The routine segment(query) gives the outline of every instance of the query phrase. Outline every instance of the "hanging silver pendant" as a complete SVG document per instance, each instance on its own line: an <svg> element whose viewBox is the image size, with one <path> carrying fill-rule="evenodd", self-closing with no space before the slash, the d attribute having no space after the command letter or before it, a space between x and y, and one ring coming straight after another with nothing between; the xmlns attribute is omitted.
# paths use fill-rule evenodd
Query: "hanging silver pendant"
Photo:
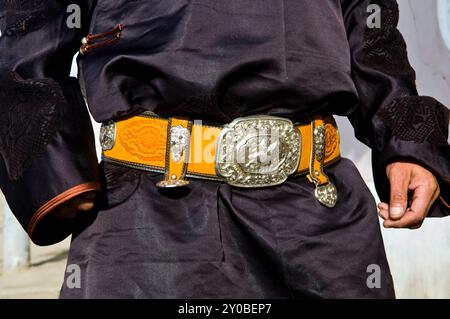
<svg viewBox="0 0 450 319"><path fill-rule="evenodd" d="M313 147L311 159L311 168L313 165L314 159L320 162L320 171L310 172L310 179L316 186L314 194L317 200L323 205L329 208L333 208L336 204L338 198L336 186L332 183L323 171L323 165L325 158L325 145L326 141L325 136L325 128L323 125L316 126L313 131ZM320 181L316 176L321 174L327 178L327 182L319 186Z"/></svg>
<svg viewBox="0 0 450 319"><path fill-rule="evenodd" d="M337 195L337 189L335 185L330 182L324 185L316 186L314 194L317 200L323 205L327 207L332 208L334 207L337 201L338 196Z"/></svg>

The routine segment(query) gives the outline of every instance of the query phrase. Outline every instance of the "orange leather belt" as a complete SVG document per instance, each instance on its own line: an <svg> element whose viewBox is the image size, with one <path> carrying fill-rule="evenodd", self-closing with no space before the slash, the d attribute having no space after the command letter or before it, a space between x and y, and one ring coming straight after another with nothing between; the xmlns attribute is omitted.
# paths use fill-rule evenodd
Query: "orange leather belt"
<svg viewBox="0 0 450 319"><path fill-rule="evenodd" d="M188 185L188 177L223 181L238 187L261 187L279 185L292 175L307 174L309 180L316 185L315 195L322 204L329 207L334 206L337 196L336 190L323 169L340 158L339 135L333 116L322 117L316 116L306 123L294 125L289 119L267 116L242 117L223 127L205 125L199 122L178 118L162 118L149 111L137 116L117 122L109 122L102 125L100 136L104 161L147 171L164 173L164 179L157 185L161 187L172 187Z"/></svg>

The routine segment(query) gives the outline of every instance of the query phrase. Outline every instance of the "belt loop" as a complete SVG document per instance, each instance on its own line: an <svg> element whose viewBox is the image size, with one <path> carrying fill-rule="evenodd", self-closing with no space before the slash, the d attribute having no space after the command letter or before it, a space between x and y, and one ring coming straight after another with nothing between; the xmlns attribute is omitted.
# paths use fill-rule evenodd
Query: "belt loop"
<svg viewBox="0 0 450 319"><path fill-rule="evenodd" d="M157 186L161 188L171 188L189 185L189 181L185 179L189 158L192 122L187 120L174 118L170 118L167 127L167 143L166 148L165 171L165 179L157 183Z"/></svg>
<svg viewBox="0 0 450 319"><path fill-rule="evenodd" d="M81 55L85 55L94 49L113 43L119 40L122 34L124 28L124 24L117 24L112 30L97 34L89 34L85 37L82 38L81 45L79 52ZM99 40L106 38L100 42Z"/></svg>
<svg viewBox="0 0 450 319"><path fill-rule="evenodd" d="M328 176L324 172L323 168L325 157L325 123L323 119L320 115L315 115L311 121L311 139L312 137L311 146L311 155L309 169L309 173L307 177L309 181L315 184L315 192L314 194L317 200L323 205L330 208L334 207L337 201L337 190L334 184L330 181Z"/></svg>

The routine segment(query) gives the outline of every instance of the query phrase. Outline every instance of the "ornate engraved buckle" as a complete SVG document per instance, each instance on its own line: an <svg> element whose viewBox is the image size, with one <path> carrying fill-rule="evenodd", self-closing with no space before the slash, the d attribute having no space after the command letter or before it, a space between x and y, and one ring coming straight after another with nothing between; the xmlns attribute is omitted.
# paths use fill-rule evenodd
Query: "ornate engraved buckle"
<svg viewBox="0 0 450 319"><path fill-rule="evenodd" d="M296 172L299 163L301 150L301 136L299 131L290 120L283 118L268 116L239 117L224 127L218 139L216 151L216 171L228 184L239 187L263 187L274 186L282 183L292 174Z"/></svg>

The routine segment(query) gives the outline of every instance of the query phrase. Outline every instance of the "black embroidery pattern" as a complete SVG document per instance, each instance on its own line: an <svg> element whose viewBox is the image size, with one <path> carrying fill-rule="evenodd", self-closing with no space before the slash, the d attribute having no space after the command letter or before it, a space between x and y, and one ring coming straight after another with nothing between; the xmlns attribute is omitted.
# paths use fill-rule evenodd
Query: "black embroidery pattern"
<svg viewBox="0 0 450 319"><path fill-rule="evenodd" d="M3 158L11 180L16 180L20 178L28 162L34 157L42 154L46 146L56 133L60 111L63 106L65 99L57 83L49 79L36 81L37 80L24 80L15 73L9 72L10 73L0 75L0 113L2 114L0 118L0 153Z"/></svg>
<svg viewBox="0 0 450 319"><path fill-rule="evenodd" d="M6 9L7 14L1 18L5 20L5 22L1 24L4 25L4 34L9 37L17 37L26 35L26 34L40 29L45 26L50 17L59 11L60 6L56 1L51 3L47 0L6 0L6 2L0 6L0 10Z"/></svg>
<svg viewBox="0 0 450 319"><path fill-rule="evenodd" d="M431 97L411 96L413 97L405 97L394 100L389 106L379 111L378 115L382 118L384 124L391 130L392 134L402 140L420 143L427 141L433 144L447 144L447 138L449 118L449 110L443 105Z"/></svg>
<svg viewBox="0 0 450 319"><path fill-rule="evenodd" d="M11 9L18 10L35 10L43 7L48 1L49 0L5 0L5 2L4 6Z"/></svg>
<svg viewBox="0 0 450 319"><path fill-rule="evenodd" d="M397 28L399 17L398 3L394 0L373 0L372 3L378 5L381 9L381 28L366 28L365 35L364 52L366 64L373 68L388 74L406 77L408 81L415 83L415 73L408 60L406 43Z"/></svg>
<svg viewBox="0 0 450 319"><path fill-rule="evenodd" d="M5 30L5 35L11 37L16 36L16 37L25 35L25 34L41 29L45 25L46 19L46 15L42 12L35 12L37 13L32 13L19 15L15 17L15 21L7 26Z"/></svg>

